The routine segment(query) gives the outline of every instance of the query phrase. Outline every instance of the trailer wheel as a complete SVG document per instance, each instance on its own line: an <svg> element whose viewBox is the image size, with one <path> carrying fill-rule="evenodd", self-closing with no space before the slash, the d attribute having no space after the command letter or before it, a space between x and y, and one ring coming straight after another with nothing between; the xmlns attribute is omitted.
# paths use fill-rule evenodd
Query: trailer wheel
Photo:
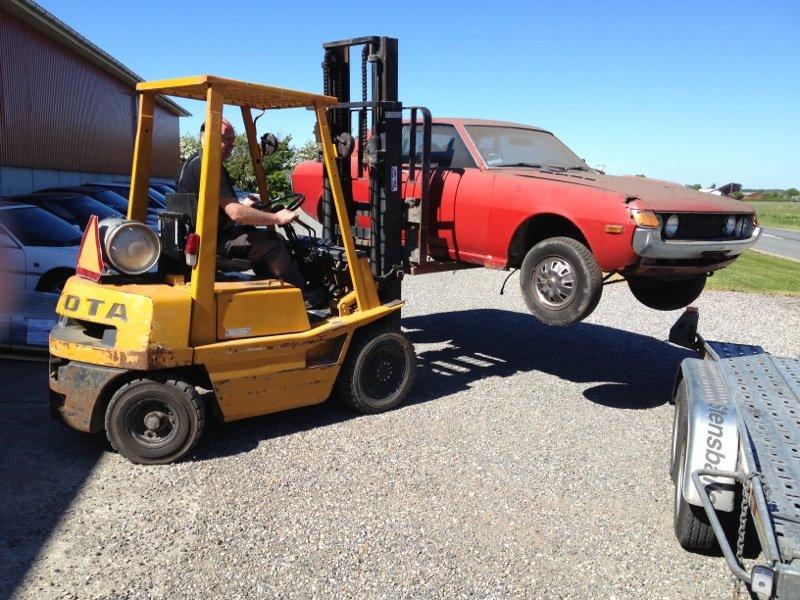
<svg viewBox="0 0 800 600"><path fill-rule="evenodd" d="M602 273L591 251L582 243L574 239L566 237L553 237L542 241L531 248L526 255L521 266L520 284L526 304L531 313L545 324L560 326L572 324L588 317L596 307L602 294Z"/></svg>
<svg viewBox="0 0 800 600"><path fill-rule="evenodd" d="M681 546L688 550L703 551L708 551L717 545L715 534L702 507L694 506L686 501L681 491L684 478L690 477L685 471L688 430L688 412L685 381L681 381L676 394L671 463L671 474L675 485L674 506L674 528L676 536Z"/></svg>
<svg viewBox="0 0 800 600"><path fill-rule="evenodd" d="M194 446L202 433L205 417L203 404L193 386L183 381L172 379L162 381L140 378L131 381L119 388L112 397L106 410L105 423L107 436L113 448L130 461L139 464L166 464L174 462L186 455Z"/></svg>
<svg viewBox="0 0 800 600"><path fill-rule="evenodd" d="M361 412L373 414L390 410L400 405L404 400L412 386L416 364L416 360L413 346L404 334L383 324L372 324L355 332L334 388L334 395L345 404Z"/></svg>
<svg viewBox="0 0 800 600"><path fill-rule="evenodd" d="M628 278L629 289L637 300L651 309L665 311L676 310L687 306L697 299L704 289L707 279L706 274L694 278L671 281L643 278Z"/></svg>

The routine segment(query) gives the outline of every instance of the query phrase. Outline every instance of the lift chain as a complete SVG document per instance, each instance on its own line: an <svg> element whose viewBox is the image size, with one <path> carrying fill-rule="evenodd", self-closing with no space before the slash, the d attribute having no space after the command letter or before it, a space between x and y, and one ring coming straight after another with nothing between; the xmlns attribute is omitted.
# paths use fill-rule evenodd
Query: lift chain
<svg viewBox="0 0 800 600"><path fill-rule="evenodd" d="M747 520L749 512L751 490L753 478L761 476L758 472L754 471L745 476L742 480L742 498L738 529L736 556L738 564L744 568L743 560ZM734 600L739 600L742 583L737 577L734 582L733 596ZM753 597L748 591L748 597Z"/></svg>

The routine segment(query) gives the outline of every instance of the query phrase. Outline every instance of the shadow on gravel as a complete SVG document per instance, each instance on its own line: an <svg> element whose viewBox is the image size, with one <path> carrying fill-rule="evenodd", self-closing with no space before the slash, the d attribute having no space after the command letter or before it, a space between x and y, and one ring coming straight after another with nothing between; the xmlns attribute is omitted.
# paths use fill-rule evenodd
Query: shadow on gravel
<svg viewBox="0 0 800 600"><path fill-rule="evenodd" d="M3 433L0 445L0 598L8 598L20 583L86 481L106 446L104 436L91 436L73 431L50 419L48 404L48 366L42 362L25 362L0 359L0 429Z"/></svg>
<svg viewBox="0 0 800 600"><path fill-rule="evenodd" d="M681 360L693 353L655 338L599 325L580 323L564 329L544 326L528 314L492 309L481 309L404 318L403 325L416 348L418 356L417 376L408 403L413 404L430 401L468 389L471 383L489 377L510 377L521 372L540 371L572 382L596 384L584 390L584 396L592 402L620 409L649 409L670 401L675 373ZM192 460L205 460L247 452L264 440L341 422L361 415L332 402L227 424L209 423ZM555 387L552 393L556 399L560 391Z"/></svg>
<svg viewBox="0 0 800 600"><path fill-rule="evenodd" d="M577 383L597 383L584 391L584 396L590 401L610 407L626 409L648 409L670 401L674 377L681 360L693 353L655 338L626 331L587 323L579 323L569 327L551 327L542 324L528 314L492 309L483 309L426 315L404 319L403 325L417 348L419 360L417 381L413 390L411 402L424 402L467 389L470 383L488 377L509 377L521 372L538 371ZM558 393L554 388L554 400Z"/></svg>

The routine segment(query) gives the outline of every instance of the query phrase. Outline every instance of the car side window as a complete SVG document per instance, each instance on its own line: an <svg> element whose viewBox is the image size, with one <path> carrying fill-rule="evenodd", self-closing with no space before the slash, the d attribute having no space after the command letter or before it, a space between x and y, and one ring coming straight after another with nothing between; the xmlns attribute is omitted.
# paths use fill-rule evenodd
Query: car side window
<svg viewBox="0 0 800 600"><path fill-rule="evenodd" d="M463 141L453 125L441 124L433 124L431 131L431 163L434 168L477 168L476 164ZM405 164L409 163L410 131L410 125L406 124L403 128L402 139L402 159ZM422 125L417 125L415 156L417 164L421 166L422 156Z"/></svg>
<svg viewBox="0 0 800 600"><path fill-rule="evenodd" d="M0 248L20 248L19 244L12 238L4 228L0 224Z"/></svg>

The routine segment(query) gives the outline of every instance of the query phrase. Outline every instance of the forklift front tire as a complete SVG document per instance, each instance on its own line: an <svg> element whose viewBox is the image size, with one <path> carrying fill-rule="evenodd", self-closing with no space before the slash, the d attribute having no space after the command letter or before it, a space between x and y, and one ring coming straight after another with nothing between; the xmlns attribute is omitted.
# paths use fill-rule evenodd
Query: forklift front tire
<svg viewBox="0 0 800 600"><path fill-rule="evenodd" d="M159 381L139 377L123 385L114 394L106 410L105 425L107 436L113 448L131 462L139 464L166 464L174 462L186 455L194 447L202 432L205 418L204 407L194 387L186 382L174 379Z"/></svg>
<svg viewBox="0 0 800 600"><path fill-rule="evenodd" d="M356 331L334 388L334 395L345 404L363 413L374 414L394 409L404 401L412 385L416 366L416 360L413 346L404 334L383 324L373 324Z"/></svg>

